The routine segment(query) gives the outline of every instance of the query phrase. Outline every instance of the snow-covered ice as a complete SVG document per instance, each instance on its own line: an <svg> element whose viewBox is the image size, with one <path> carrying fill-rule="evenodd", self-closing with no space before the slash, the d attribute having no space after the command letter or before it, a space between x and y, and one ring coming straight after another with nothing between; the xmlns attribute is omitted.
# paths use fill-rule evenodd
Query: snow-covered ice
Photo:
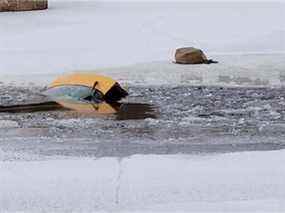
<svg viewBox="0 0 285 213"><path fill-rule="evenodd" d="M38 74L42 75L42 79L47 76L75 70L96 70L102 67L112 67L160 61L172 61L175 48L183 46L192 46L201 47L210 57L221 61L217 69L224 72L243 73L248 71L258 75L275 78L279 71L284 69L284 56L255 57L246 55L252 53L270 54L275 53L283 54L285 50L284 31L285 33L284 17L285 4L281 2L253 2L249 3L227 2L137 2L133 3L127 2L67 1L50 1L50 9L46 11L38 11L27 13L0 13L0 75L2 79L9 75L14 81L19 75L22 81L28 80L31 75ZM159 76L169 75L169 72L162 72L163 66L159 69L158 65L148 67L140 64L136 67L145 67L147 71L155 72ZM216 54L235 54L237 57L217 57ZM130 74L135 67L131 67L125 74ZM151 74L147 80L153 81L153 77L158 77ZM166 64L167 70L174 72ZM216 65L208 71L215 70ZM138 75L142 68L135 73ZM185 68L187 72L192 69ZM133 73L131 77L137 77Z"/></svg>
<svg viewBox="0 0 285 213"><path fill-rule="evenodd" d="M103 158L75 159L71 158L39 161L0 161L0 186L1 190L0 197L0 212L6 212L26 211L33 212L94 212L98 211L109 212L206 212L283 212L285 208L284 200L285 194L285 168L281 165L285 159L284 151L271 151L269 152L252 152L206 155L202 156L176 155L136 155L125 158Z"/></svg>

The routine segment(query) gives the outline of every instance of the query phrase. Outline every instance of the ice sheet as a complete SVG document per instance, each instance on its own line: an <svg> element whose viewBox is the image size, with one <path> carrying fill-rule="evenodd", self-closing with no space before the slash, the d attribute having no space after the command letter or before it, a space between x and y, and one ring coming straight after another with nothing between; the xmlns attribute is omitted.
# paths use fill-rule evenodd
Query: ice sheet
<svg viewBox="0 0 285 213"><path fill-rule="evenodd" d="M264 75L269 76L280 70L284 70L284 56L271 56L265 59L251 56L250 62L246 57L237 57L232 60L214 55L218 54L279 53L284 53L285 49L284 34L285 30L284 19L285 4L280 2L239 3L229 2L138 2L134 3L126 2L69 1L50 1L50 10L24 13L0 13L0 71L1 81L9 75L11 80L20 79L24 81L36 74L42 76L41 80L49 76L76 70L96 70L103 67L116 67L156 61L172 61L175 48L183 46L195 46L203 49L210 58L220 59L221 63L218 67L218 71L239 73L241 69L252 74ZM146 74L145 78L153 83L153 77L162 76L169 80L177 68L169 68L171 73L162 71L166 65L158 66L146 65L148 74L151 70L156 76ZM124 71L124 75L132 74L129 77L134 84L137 80L133 74L142 75L141 68L145 65L139 65L128 72ZM209 72L204 73L207 78L211 78L210 74L217 68L213 65ZM193 68L184 67L186 73ZM180 80L175 77L173 81ZM252 69L248 68L249 62ZM159 72L152 69L161 70Z"/></svg>
<svg viewBox="0 0 285 213"><path fill-rule="evenodd" d="M285 172L284 167L280 165L285 159L284 151L271 151L269 152L249 152L229 154L197 156L179 155L137 155L126 158L83 158L79 159L73 158L28 162L24 161L0 162L1 171L0 176L0 211L9 212L17 211L32 212L80 212L101 211L132 212L141 211L156 212L160 211L167 212L200 212L204 211L213 212L283 212L285 208L284 202Z"/></svg>

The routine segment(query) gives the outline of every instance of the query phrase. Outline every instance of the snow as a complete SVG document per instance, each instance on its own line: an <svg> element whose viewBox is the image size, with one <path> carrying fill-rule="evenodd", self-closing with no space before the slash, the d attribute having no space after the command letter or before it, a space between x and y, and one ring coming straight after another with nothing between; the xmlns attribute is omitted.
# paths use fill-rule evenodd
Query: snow
<svg viewBox="0 0 285 213"><path fill-rule="evenodd" d="M171 68L164 61L172 62L175 49L182 46L194 46L202 48L210 58L219 59L221 63L217 69L221 70L239 73L240 69L244 72L255 70L254 74L270 76L273 69L276 74L279 70L284 70L284 55L279 56L275 59L275 55L263 58L251 56L249 61L247 60L248 56L224 57L217 57L216 55L234 54L236 55L254 53L270 54L277 53L281 54L285 52L284 31L285 33L284 14L285 4L280 2L241 3L235 2L179 2L108 2L86 1L51 1L49 10L24 13L0 13L0 71L1 81L36 81L40 79L51 79L61 73L76 70L97 70L103 67L114 67L138 64L129 68L125 75L138 68L137 75L141 71L140 67L146 62L147 71L160 68L156 75L147 75L145 81L152 83L154 77L168 75L170 72L163 72L165 65L171 72L177 67ZM157 61L163 62L161 66L147 63ZM42 76L36 80L29 77L35 74ZM252 65L248 70L244 60ZM213 65L209 72L217 68ZM166 83L169 78L160 80ZM185 72L192 68L185 67ZM132 79L132 83L136 83L136 79ZM131 77L137 77L133 73Z"/></svg>
<svg viewBox="0 0 285 213"><path fill-rule="evenodd" d="M131 65L108 67L99 67L95 69L85 69L84 71L110 76L125 86L167 86L200 85L216 86L239 87L283 87L285 84L285 54L247 54L245 55L214 55L213 58L219 61L219 64L209 65L200 65L188 66L175 64L170 61L162 61L139 63ZM15 85L32 85L41 86L50 84L56 77L62 74L75 71L79 73L82 69L77 70L61 71L57 73L43 74L38 73L14 74L7 73L2 74L2 82L7 84L12 82Z"/></svg>
<svg viewBox="0 0 285 213"><path fill-rule="evenodd" d="M16 121L8 120L0 120L0 127L3 128L12 128L19 127L18 123Z"/></svg>
<svg viewBox="0 0 285 213"><path fill-rule="evenodd" d="M152 212L156 211L171 212L200 212L204 211L213 212L284 212L285 182L285 170L283 166L279 166L285 159L284 151L270 151L268 152L250 152L208 155L201 156L189 155L136 155L126 158L78 158L56 159L45 161L4 161L0 162L1 171L0 178L0 212L26 211L33 212L69 212L112 211L133 212L147 211Z"/></svg>

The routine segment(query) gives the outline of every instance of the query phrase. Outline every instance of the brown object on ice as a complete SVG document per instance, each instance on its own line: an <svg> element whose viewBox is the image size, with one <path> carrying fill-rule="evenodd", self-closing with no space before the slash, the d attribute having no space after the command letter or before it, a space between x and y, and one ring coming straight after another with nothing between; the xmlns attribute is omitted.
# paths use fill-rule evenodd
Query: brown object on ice
<svg viewBox="0 0 285 213"><path fill-rule="evenodd" d="M176 50L175 57L175 62L179 64L204 64L217 63L217 62L212 60L208 60L206 56L202 50L192 47L183 47L185 48L180 48Z"/></svg>
<svg viewBox="0 0 285 213"><path fill-rule="evenodd" d="M43 10L48 8L48 0L0 0L0 12L13 11L22 11L39 10Z"/></svg>

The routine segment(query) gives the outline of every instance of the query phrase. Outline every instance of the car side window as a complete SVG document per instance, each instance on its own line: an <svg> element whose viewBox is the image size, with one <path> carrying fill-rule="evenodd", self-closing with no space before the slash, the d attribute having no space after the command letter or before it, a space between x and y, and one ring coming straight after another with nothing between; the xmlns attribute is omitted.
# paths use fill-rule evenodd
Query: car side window
<svg viewBox="0 0 285 213"><path fill-rule="evenodd" d="M67 100L84 101L84 100L88 101L88 97L93 96L94 91L92 90L93 89L85 86L69 85L67 86L59 86L51 88L50 88L43 93L45 95L51 98L51 99L60 100Z"/></svg>

